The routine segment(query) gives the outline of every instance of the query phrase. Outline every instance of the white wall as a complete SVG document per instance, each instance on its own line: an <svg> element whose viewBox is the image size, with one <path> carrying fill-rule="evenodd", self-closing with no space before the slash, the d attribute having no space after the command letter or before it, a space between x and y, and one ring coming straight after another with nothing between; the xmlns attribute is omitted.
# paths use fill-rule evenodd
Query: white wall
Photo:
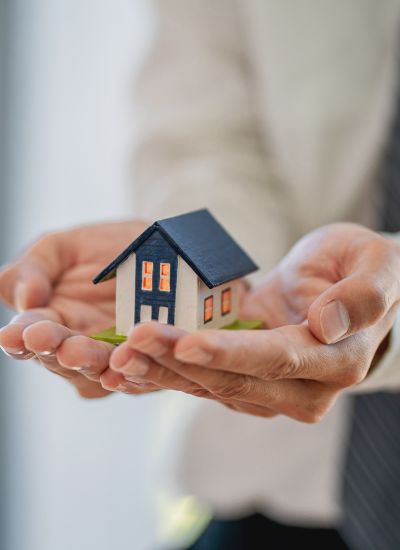
<svg viewBox="0 0 400 550"><path fill-rule="evenodd" d="M182 257L178 256L177 278L176 289L175 320L176 326L188 331L194 331L197 329L198 299L198 277L192 269Z"/></svg>
<svg viewBox="0 0 400 550"><path fill-rule="evenodd" d="M147 0L10 0L8 29L9 49L8 101L9 143L7 192L2 189L2 201L7 200L7 256L11 256L42 232L82 222L122 217L128 214L129 206L125 198L131 142L131 93L134 73L144 51L151 27ZM135 398L119 395L100 401L86 401L78 398L65 381L41 369L32 362L21 364L2 361L3 377L2 400L6 407L8 429L2 444L7 464L7 490L2 496L7 526L5 548L9 550L124 550L153 548L154 533L146 465L151 447L152 410L158 397Z"/></svg>
<svg viewBox="0 0 400 550"><path fill-rule="evenodd" d="M136 284L136 254L132 253L117 269L116 276L117 281L116 286L116 332L120 335L127 335L130 329L134 325Z"/></svg>
<svg viewBox="0 0 400 550"><path fill-rule="evenodd" d="M222 327L228 325L236 320L238 316L238 284L235 280L212 289L209 289L202 280L199 279L197 318L197 324L199 329L213 329ZM223 291L228 288L232 290L231 299L232 297L231 308L231 313L224 315L221 314L221 296ZM213 319L205 324L204 321L204 299L210 296L214 297Z"/></svg>

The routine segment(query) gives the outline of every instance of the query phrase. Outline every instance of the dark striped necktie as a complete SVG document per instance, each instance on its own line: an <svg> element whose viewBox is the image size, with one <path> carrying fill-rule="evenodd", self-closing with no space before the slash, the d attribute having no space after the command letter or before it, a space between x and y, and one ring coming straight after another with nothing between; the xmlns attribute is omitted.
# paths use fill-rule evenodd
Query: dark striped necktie
<svg viewBox="0 0 400 550"><path fill-rule="evenodd" d="M340 531L350 548L356 550L400 550L400 393L378 393L361 395L354 398L353 421L345 470L343 498L344 522ZM396 115L382 169L381 180L382 199L381 211L382 229L388 232L400 232L400 111Z"/></svg>

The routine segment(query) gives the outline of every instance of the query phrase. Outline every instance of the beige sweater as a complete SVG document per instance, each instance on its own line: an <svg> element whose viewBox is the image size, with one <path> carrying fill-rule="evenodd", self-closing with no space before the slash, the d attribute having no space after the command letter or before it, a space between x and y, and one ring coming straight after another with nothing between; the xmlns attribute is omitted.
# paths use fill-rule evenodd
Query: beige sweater
<svg viewBox="0 0 400 550"><path fill-rule="evenodd" d="M400 3L396 0L301 0L159 0L156 4L157 22L152 49L142 73L138 93L139 132L134 191L137 213L153 219L207 205L234 234L265 271L276 263L296 239L316 226L339 220L353 220L374 226L375 177L396 99L397 49ZM255 508L287 522L333 524L340 513L338 494L343 444L347 428L347 398L343 398L321 424L307 427L285 418L267 421L233 413L214 403L182 400L174 394L167 398L177 403L169 433L183 433L176 471L181 490L198 494L221 514L234 514ZM378 376L367 383L366 388L400 388L398 330L392 347ZM168 440L167 447L172 450L174 441Z"/></svg>

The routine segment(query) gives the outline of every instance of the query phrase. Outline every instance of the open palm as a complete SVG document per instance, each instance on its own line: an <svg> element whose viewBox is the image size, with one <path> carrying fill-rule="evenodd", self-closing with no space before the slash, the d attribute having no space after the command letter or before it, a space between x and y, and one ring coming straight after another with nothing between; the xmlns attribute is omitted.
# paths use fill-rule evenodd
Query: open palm
<svg viewBox="0 0 400 550"><path fill-rule="evenodd" d="M349 332L354 333L371 321L380 319L389 309L385 303L385 291L394 295L397 289L389 287L395 278L398 261L398 251L395 244L382 238L377 234L361 226L349 223L342 223L323 227L308 234L295 245L278 266L274 269L256 286L244 296L242 304L242 317L262 319L268 328L276 328L281 326L301 323L308 319L312 333L321 341L328 343L345 337ZM334 302L346 305L346 311L341 311L344 331L344 324L348 321L347 331L338 334L339 325L334 323L324 328L324 307Z"/></svg>
<svg viewBox="0 0 400 550"><path fill-rule="evenodd" d="M97 396L106 393L98 382L98 373L93 373L89 382L80 372L72 372L64 367L72 363L91 365L101 357L106 368L112 347L83 338L112 325L115 317L115 281L109 281L95 288L91 280L107 263L144 230L146 222L133 221L89 226L47 235L40 239L14 263L6 267L0 274L0 297L6 304L20 312L0 334L0 344L8 354L21 359L30 358L35 354L46 367L72 380L80 391L84 385L82 394ZM69 342L68 349L64 350L65 357L55 355L69 336L75 336L75 346Z"/></svg>

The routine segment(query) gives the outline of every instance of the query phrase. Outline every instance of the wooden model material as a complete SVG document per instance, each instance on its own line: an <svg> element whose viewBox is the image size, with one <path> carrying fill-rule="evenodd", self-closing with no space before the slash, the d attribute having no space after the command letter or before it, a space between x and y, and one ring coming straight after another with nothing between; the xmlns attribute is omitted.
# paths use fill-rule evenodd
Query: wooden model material
<svg viewBox="0 0 400 550"><path fill-rule="evenodd" d="M116 277L116 327L95 337L116 343L121 342L133 326L139 323L152 320L173 325L188 331L193 331L205 328L236 328L238 316L238 279L256 270L257 266L245 252L206 209L189 213L155 222L134 241L93 280L95 284ZM245 328L256 328L250 325Z"/></svg>

